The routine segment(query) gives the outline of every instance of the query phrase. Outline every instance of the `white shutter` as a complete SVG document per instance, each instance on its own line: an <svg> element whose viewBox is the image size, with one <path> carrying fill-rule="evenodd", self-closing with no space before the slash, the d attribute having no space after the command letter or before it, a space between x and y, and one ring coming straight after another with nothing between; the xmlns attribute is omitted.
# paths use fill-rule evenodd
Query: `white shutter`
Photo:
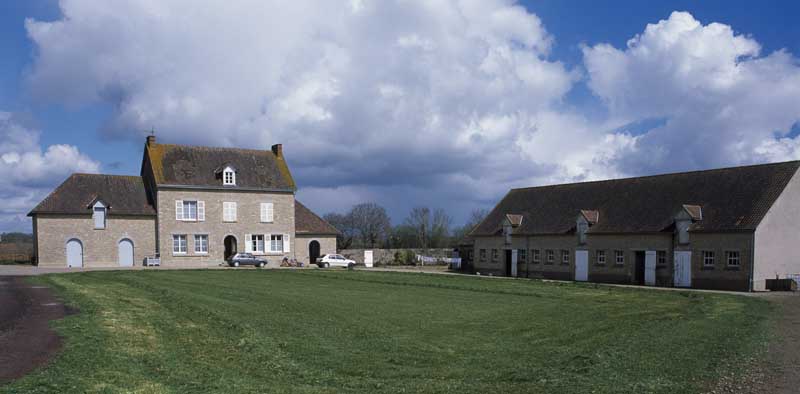
<svg viewBox="0 0 800 394"><path fill-rule="evenodd" d="M230 212L231 210L230 216L231 216L230 220L235 222L236 220L237 222L237 204L236 202L232 202L230 203L231 207Z"/></svg>
<svg viewBox="0 0 800 394"><path fill-rule="evenodd" d="M260 221L263 222L267 222L266 209L266 203L261 203L260 206Z"/></svg>
<svg viewBox="0 0 800 394"><path fill-rule="evenodd" d="M205 206L204 201L197 201L197 220L200 221L204 221L205 219Z"/></svg>
<svg viewBox="0 0 800 394"><path fill-rule="evenodd" d="M253 249L252 242L251 234L245 234L245 252L252 252Z"/></svg>
<svg viewBox="0 0 800 394"><path fill-rule="evenodd" d="M176 220L183 220L183 201L181 200L176 200Z"/></svg>
<svg viewBox="0 0 800 394"><path fill-rule="evenodd" d="M273 212L273 208L274 204L272 203L266 203L266 211L267 209L266 216L267 222L273 222L274 218Z"/></svg>
<svg viewBox="0 0 800 394"><path fill-rule="evenodd" d="M283 234L283 252L288 253L290 252L290 245L289 234Z"/></svg>

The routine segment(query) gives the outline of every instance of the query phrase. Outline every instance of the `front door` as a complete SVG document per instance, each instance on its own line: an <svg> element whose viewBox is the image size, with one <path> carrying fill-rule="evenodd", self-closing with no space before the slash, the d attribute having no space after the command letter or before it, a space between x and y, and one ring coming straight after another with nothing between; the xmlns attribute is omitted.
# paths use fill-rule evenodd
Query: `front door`
<svg viewBox="0 0 800 394"><path fill-rule="evenodd" d="M128 239L124 239L119 242L118 247L118 262L120 266L125 267L132 267L134 259L134 249L132 241Z"/></svg>
<svg viewBox="0 0 800 394"><path fill-rule="evenodd" d="M674 256L674 287L691 287L691 251L675 251Z"/></svg>
<svg viewBox="0 0 800 394"><path fill-rule="evenodd" d="M83 263L83 254L82 245L80 241L76 239L72 239L67 242L66 248L67 262L67 267L82 267Z"/></svg>
<svg viewBox="0 0 800 394"><path fill-rule="evenodd" d="M575 250L575 281L588 281L588 250Z"/></svg>
<svg viewBox="0 0 800 394"><path fill-rule="evenodd" d="M229 235L224 238L224 260L229 261L237 252L237 242L235 236Z"/></svg>
<svg viewBox="0 0 800 394"><path fill-rule="evenodd" d="M314 240L309 243L309 263L312 264L316 264L317 260L320 256L320 245L318 241Z"/></svg>
<svg viewBox="0 0 800 394"><path fill-rule="evenodd" d="M636 251L634 254L634 284L639 285L645 285L645 260L646 256L644 251Z"/></svg>

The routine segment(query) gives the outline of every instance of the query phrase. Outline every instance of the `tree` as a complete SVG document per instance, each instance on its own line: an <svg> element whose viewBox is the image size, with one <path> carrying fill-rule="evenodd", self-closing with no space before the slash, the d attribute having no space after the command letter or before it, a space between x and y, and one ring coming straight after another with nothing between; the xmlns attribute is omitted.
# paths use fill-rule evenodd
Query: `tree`
<svg viewBox="0 0 800 394"><path fill-rule="evenodd" d="M386 239L391 230L391 223L389 217L384 208L375 203L363 203L354 206L349 214L352 219L353 226L359 236L363 246L373 248L377 244L382 245Z"/></svg>
<svg viewBox="0 0 800 394"><path fill-rule="evenodd" d="M431 246L441 248L450 246L449 238L450 232L450 228L452 224L452 218L441 208L437 208L433 213L430 232Z"/></svg>
<svg viewBox="0 0 800 394"><path fill-rule="evenodd" d="M350 214L329 213L323 216L325 220L336 228L340 233L337 237L337 245L339 249L347 249L352 246L354 240L356 235L355 228L353 224L352 217Z"/></svg>
<svg viewBox="0 0 800 394"><path fill-rule="evenodd" d="M489 211L485 209L479 208L473 210L470 214L465 224L454 232L454 237L456 240L456 242L466 236L485 219L488 215Z"/></svg>
<svg viewBox="0 0 800 394"><path fill-rule="evenodd" d="M424 249L428 247L430 232L430 225L431 221L430 214L430 209L426 207L415 207L410 212L405 221L407 225L413 229L419 243L418 246Z"/></svg>

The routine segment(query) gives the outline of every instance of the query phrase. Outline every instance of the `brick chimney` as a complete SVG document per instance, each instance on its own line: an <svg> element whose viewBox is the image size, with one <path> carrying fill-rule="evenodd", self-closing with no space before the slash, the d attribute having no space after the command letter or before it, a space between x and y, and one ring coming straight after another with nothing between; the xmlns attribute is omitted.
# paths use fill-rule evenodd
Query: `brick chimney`
<svg viewBox="0 0 800 394"><path fill-rule="evenodd" d="M156 143L156 139L155 135L148 135L146 138L146 142L147 146L151 146L155 144Z"/></svg>
<svg viewBox="0 0 800 394"><path fill-rule="evenodd" d="M276 157L281 157L282 155L282 144L274 144L276 145L272 145L271 149L272 151Z"/></svg>

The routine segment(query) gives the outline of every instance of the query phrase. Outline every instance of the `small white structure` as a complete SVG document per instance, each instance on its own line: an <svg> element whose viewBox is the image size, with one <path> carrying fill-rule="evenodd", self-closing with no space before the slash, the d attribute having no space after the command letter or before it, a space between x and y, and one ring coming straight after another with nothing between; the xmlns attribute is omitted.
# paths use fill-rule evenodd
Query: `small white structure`
<svg viewBox="0 0 800 394"><path fill-rule="evenodd" d="M366 267L371 268L373 267L373 251L371 250L365 250L364 253L364 263Z"/></svg>

